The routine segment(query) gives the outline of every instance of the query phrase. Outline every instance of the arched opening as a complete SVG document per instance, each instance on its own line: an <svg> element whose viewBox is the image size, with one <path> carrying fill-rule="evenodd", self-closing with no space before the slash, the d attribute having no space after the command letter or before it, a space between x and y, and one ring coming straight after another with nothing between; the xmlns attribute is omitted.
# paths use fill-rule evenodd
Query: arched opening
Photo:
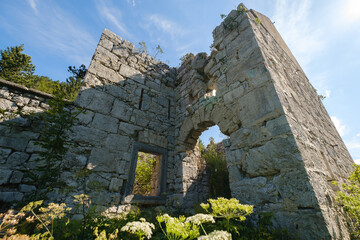
<svg viewBox="0 0 360 240"><path fill-rule="evenodd" d="M229 173L227 168L226 155L226 150L224 141L230 138L222 133L217 125L215 125L202 132L197 143L199 147L201 158L205 160L205 166L208 181L209 191L209 198L215 198L220 197L231 198L231 193L229 183Z"/></svg>
<svg viewBox="0 0 360 240"><path fill-rule="evenodd" d="M229 183L229 177L226 159L226 149L229 145L229 141L228 137L220 132L219 126L210 121L205 121L198 124L196 129L192 129L189 133L184 143L186 145L186 149L181 158L182 162L182 188L181 190L184 194L184 205L191 207L197 203L206 202L208 198L227 197L227 198L231 197L231 193Z"/></svg>

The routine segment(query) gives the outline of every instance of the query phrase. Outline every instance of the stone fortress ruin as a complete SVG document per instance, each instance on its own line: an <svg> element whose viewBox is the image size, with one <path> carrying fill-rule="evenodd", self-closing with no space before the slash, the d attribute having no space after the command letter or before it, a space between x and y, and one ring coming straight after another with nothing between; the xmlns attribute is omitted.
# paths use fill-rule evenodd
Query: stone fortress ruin
<svg viewBox="0 0 360 240"><path fill-rule="evenodd" d="M343 182L352 170L353 161L318 96L296 60L271 22L267 17L253 10L245 11L241 3L237 10L231 11L225 19L213 32L214 41L212 54L201 53L187 57L179 68L171 68L148 55L134 50L134 45L105 29L96 49L80 92L74 104L84 110L78 117L79 121L68 134L74 145L64 156L61 166L61 178L70 189L65 193L59 188L48 195L50 199L71 203L71 196L82 193L85 188L74 175L84 168L92 170L86 181L86 191L99 209L117 211L123 204L179 204L185 208L207 199L208 185L203 173L204 167L196 144L201 133L210 126L218 125L222 133L230 137L224 142L230 183L231 195L242 203L255 205L255 215L264 212L274 212L276 226L286 228L300 239L350 239L345 216L335 200L337 188L330 181ZM1 119L0 132L0 201L21 201L24 195L34 190L37 186L29 185L23 172L27 169L36 170L36 159L42 150L36 143L41 133L41 127L29 124L28 120L19 117L11 120ZM20 111L37 112L47 110L47 100L52 97L2 80L0 86L0 108L8 113ZM148 196L132 194L139 151L156 155L156 176L152 181L153 189ZM91 182L96 182L96 188L91 187Z"/></svg>

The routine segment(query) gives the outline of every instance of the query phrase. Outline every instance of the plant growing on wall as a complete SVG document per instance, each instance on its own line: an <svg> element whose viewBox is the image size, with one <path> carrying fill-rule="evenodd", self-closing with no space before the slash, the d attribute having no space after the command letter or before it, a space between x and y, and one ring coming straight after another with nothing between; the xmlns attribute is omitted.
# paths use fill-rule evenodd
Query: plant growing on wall
<svg viewBox="0 0 360 240"><path fill-rule="evenodd" d="M60 90L49 102L49 110L35 117L39 118L43 125L40 140L37 144L45 150L40 153L40 157L36 159L37 165L36 171L28 170L26 175L32 180L33 184L37 185L37 189L30 198L35 199L44 199L46 192L51 191L54 187L59 186L63 187L64 185L59 182L60 170L60 166L63 155L67 152L70 145L68 138L67 132L70 131L76 120L76 116L81 112L77 109L71 110L67 107L69 103L63 99L63 94Z"/></svg>

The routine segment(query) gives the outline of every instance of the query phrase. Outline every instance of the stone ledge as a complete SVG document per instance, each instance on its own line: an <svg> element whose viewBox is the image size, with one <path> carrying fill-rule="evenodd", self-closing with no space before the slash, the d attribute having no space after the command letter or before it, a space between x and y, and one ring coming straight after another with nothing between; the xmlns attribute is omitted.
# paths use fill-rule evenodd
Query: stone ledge
<svg viewBox="0 0 360 240"><path fill-rule="evenodd" d="M3 86L20 91L20 92L29 93L39 96L49 99L55 98L54 97L54 96L48 93L43 92L32 88L28 88L22 85L11 82L0 78L0 86Z"/></svg>

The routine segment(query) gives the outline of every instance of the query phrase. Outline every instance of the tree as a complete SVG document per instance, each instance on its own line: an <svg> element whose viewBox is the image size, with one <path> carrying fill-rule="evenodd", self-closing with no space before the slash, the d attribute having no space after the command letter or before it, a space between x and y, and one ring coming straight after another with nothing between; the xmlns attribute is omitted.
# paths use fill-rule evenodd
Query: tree
<svg viewBox="0 0 360 240"><path fill-rule="evenodd" d="M25 49L23 43L22 45L13 47L8 47L4 50L0 50L1 57L0 62L0 77L12 82L22 84L28 86L32 83L33 79L33 75L36 67L32 64L31 57L21 52Z"/></svg>
<svg viewBox="0 0 360 240"><path fill-rule="evenodd" d="M69 66L68 68L68 72L73 73L71 74L73 75L66 79L66 81L62 86L62 91L64 92L65 98L69 99L70 100L75 100L83 80L84 80L87 71L86 66L82 64L78 69L74 66Z"/></svg>

